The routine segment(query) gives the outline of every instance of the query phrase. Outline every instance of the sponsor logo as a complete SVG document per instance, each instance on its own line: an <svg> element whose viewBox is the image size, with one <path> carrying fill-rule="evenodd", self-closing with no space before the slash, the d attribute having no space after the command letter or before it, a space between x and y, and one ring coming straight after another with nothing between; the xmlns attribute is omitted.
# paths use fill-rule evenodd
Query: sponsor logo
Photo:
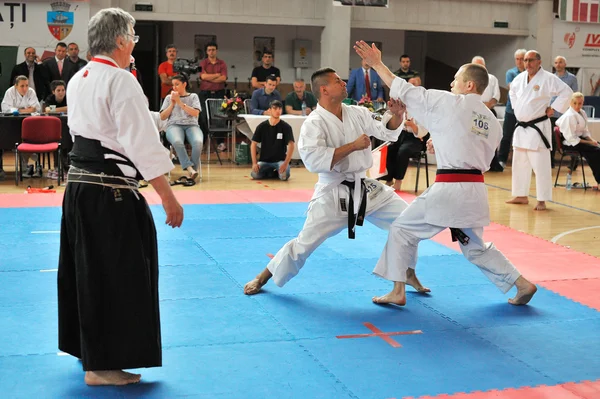
<svg viewBox="0 0 600 399"><path fill-rule="evenodd" d="M591 33L587 35L585 43L584 48L600 48L600 34L591 34Z"/></svg>
<svg viewBox="0 0 600 399"><path fill-rule="evenodd" d="M566 45L567 44L570 50L573 46L574 46L576 38L576 33L574 32L570 33L566 33L564 37L564 41Z"/></svg>

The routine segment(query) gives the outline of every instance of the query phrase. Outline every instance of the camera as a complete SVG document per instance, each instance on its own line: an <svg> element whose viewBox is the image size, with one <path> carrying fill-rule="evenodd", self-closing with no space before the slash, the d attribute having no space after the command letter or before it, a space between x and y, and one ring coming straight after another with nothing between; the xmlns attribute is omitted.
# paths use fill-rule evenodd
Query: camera
<svg viewBox="0 0 600 399"><path fill-rule="evenodd" d="M185 59L178 59L173 63L173 71L176 73L186 73L189 77L191 74L195 74L201 72L201 68L195 60Z"/></svg>

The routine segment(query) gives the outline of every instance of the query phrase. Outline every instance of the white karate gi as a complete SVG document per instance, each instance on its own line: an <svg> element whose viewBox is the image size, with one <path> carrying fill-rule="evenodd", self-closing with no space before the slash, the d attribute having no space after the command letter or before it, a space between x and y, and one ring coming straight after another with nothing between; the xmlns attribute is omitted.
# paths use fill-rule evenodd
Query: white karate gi
<svg viewBox="0 0 600 399"><path fill-rule="evenodd" d="M4 97L1 104L1 108L2 112L12 112L12 109L22 109L31 107L35 108L34 112L40 112L41 107L36 94L34 90L28 87L28 90L24 96L20 95L15 86L13 86L6 90Z"/></svg>
<svg viewBox="0 0 600 399"><path fill-rule="evenodd" d="M481 96L483 103L489 102L493 98L499 101L500 99L500 93L498 80L493 74L488 74L489 81L488 85L484 91Z"/></svg>
<svg viewBox="0 0 600 399"><path fill-rule="evenodd" d="M538 201L552 200L552 184L550 150L545 145L537 131L531 127L525 128L520 126L515 129L513 139L512 188L512 195L519 197L525 197L529 195L532 168L536 176L536 193ZM528 75L527 71L522 72L511 82L509 94L514 113L517 121L524 122L534 120L545 115L546 108L550 106L557 111L563 113L569 106L572 90L555 75L540 68L534 77L528 83ZM548 119L536 124L542 132L548 143L552 143L551 121ZM557 97L551 104L553 96Z"/></svg>
<svg viewBox="0 0 600 399"><path fill-rule="evenodd" d="M564 140L563 144L570 146L574 146L580 143L580 138L592 138L591 134L589 131L587 121L587 116L583 110L579 113L570 107L561 117L556 120L556 125L560 130L565 140Z"/></svg>
<svg viewBox="0 0 600 399"><path fill-rule="evenodd" d="M305 224L298 237L285 244L268 264L267 268L272 273L275 284L281 287L297 274L313 251L328 238L348 228L349 189L340 183L344 181L356 181L354 193L355 215L360 204L360 179L366 178L366 171L372 166L372 156L370 148L352 153L331 168L331 164L335 149L358 139L363 133L385 141L395 141L402 130L402 125L396 130L387 130L386 125L391 118L391 114L385 114L381 121L375 119L372 113L363 107L342 104L342 121L319 105L307 118L303 124L298 142L298 149L307 170L319 174L319 179L315 186L315 191L309 205ZM366 210L366 220L385 230L408 205L392 189L375 180L366 179L368 198ZM356 234L360 236L360 226L356 226Z"/></svg>
<svg viewBox="0 0 600 399"><path fill-rule="evenodd" d="M462 182L442 183L438 181L412 202L391 226L387 243L373 273L392 281L405 282L407 269L416 267L418 242L431 238L448 227L459 228L470 238L468 245L459 245L465 257L474 264L503 292L508 292L520 274L516 269L492 243L484 243L482 236L484 226L489 224L489 209L486 186L482 183ZM399 78L395 78L390 90L390 97L399 99L405 103L408 111L428 129L434 143L438 169L475 169L483 172L488 169L502 135L502 129L498 121L481 100L481 96L476 94L456 95L446 91L432 90L412 86Z"/></svg>

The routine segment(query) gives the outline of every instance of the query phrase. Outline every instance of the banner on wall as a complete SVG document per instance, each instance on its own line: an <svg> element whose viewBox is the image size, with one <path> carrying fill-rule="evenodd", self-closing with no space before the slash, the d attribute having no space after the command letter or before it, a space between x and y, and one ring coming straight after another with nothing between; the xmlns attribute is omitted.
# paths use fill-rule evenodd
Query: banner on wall
<svg viewBox="0 0 600 399"><path fill-rule="evenodd" d="M600 23L600 0L561 0L559 14L561 20L573 22L592 23Z"/></svg>
<svg viewBox="0 0 600 399"><path fill-rule="evenodd" d="M597 68L600 64L600 25L573 23L555 20L553 32L553 57L560 55L566 58L568 67L591 68Z"/></svg>
<svg viewBox="0 0 600 399"><path fill-rule="evenodd" d="M68 43L73 42L79 44L80 50L84 55L87 48L87 26L90 18L89 3L80 1L50 0L46 1L28 1L0 2L0 36L4 46L19 46L17 62L22 62L24 58L23 51L25 47L34 47L39 56L46 50L52 52L59 41Z"/></svg>

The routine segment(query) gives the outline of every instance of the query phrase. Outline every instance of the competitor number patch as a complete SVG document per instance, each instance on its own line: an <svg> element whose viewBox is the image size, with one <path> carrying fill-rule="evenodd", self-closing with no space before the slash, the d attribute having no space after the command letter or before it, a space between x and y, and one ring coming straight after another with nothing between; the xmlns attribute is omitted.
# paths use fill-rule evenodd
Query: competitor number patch
<svg viewBox="0 0 600 399"><path fill-rule="evenodd" d="M490 120L489 120L488 116L472 111L472 120L471 133L481 136L487 139L489 135Z"/></svg>

